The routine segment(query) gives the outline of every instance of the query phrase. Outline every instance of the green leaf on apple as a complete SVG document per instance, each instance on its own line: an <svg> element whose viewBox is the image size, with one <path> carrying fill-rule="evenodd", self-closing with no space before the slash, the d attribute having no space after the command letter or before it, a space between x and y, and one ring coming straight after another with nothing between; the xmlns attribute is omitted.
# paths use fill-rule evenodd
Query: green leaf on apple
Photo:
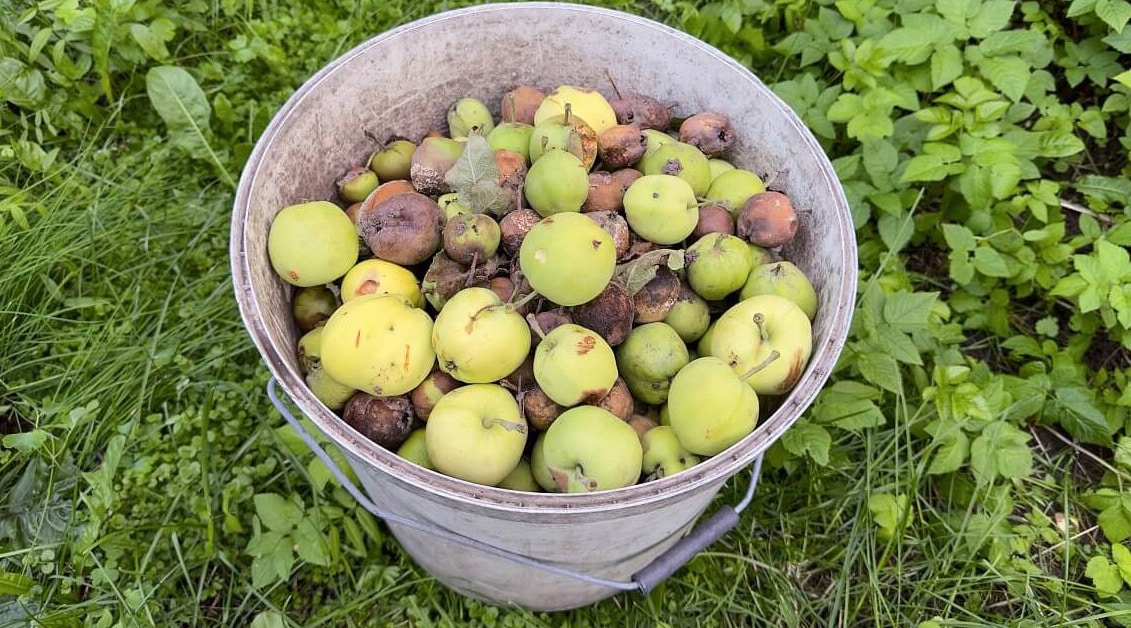
<svg viewBox="0 0 1131 628"><path fill-rule="evenodd" d="M683 250L667 249L657 249L648 252L633 260L617 266L614 274L626 287L630 294L634 295L655 278L659 267L665 265L673 271L678 271L684 268L684 254Z"/></svg>

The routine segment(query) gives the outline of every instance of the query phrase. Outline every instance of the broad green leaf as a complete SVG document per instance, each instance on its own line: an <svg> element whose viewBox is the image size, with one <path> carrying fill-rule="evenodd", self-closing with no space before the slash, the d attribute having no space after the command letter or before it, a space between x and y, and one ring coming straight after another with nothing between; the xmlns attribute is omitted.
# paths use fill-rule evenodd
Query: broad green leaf
<svg viewBox="0 0 1131 628"><path fill-rule="evenodd" d="M1032 452L1028 445L1029 435L1010 424L1000 420L989 423L974 441L970 450L970 458L971 468L979 484L987 483L996 477L1015 479L1026 477L1032 472Z"/></svg>
<svg viewBox="0 0 1131 628"><path fill-rule="evenodd" d="M1115 310L1119 323L1126 329L1131 329L1131 283L1120 285L1112 285L1108 297L1110 306Z"/></svg>
<svg viewBox="0 0 1131 628"><path fill-rule="evenodd" d="M91 41L92 55L95 68L99 75L99 80L105 97L109 102L114 100L110 76L110 51L117 25L117 5L109 0L97 0L94 4L96 16L91 35Z"/></svg>
<svg viewBox="0 0 1131 628"><path fill-rule="evenodd" d="M1066 12L1066 16L1070 18L1077 17L1086 13L1093 12L1098 0L1073 0Z"/></svg>
<svg viewBox="0 0 1131 628"><path fill-rule="evenodd" d="M913 157L908 161L900 178L901 183L920 181L940 181L947 177L948 171L944 162L940 156L931 154L925 154Z"/></svg>
<svg viewBox="0 0 1131 628"><path fill-rule="evenodd" d="M985 276L1006 278L1012 276L1004 257L995 249L989 246L980 246L975 249L975 253L973 263L976 270Z"/></svg>
<svg viewBox="0 0 1131 628"><path fill-rule="evenodd" d="M892 326L881 326L876 331L876 341L882 349L889 353L897 360L906 364L919 365L923 364L919 351L911 339L907 334Z"/></svg>
<svg viewBox="0 0 1131 628"><path fill-rule="evenodd" d="M1098 594L1102 596L1115 596L1122 589L1123 581L1119 568L1111 563L1106 557L1097 555L1089 559L1086 567L1085 576L1092 580Z"/></svg>
<svg viewBox="0 0 1131 628"><path fill-rule="evenodd" d="M212 162L228 185L234 186L234 182L209 142L211 107L205 94L191 74L182 68L174 66L158 66L149 70L146 77L147 92L151 103L168 127L170 137L174 144L196 158Z"/></svg>
<svg viewBox="0 0 1131 628"><path fill-rule="evenodd" d="M288 532L296 526L302 519L302 511L296 504L275 493L254 494L253 500L256 508L256 512L260 519L270 530L283 533Z"/></svg>
<svg viewBox="0 0 1131 628"><path fill-rule="evenodd" d="M1125 247L1118 246L1102 239L1095 243L1095 250L1100 267L1107 278L1114 280L1121 278L1131 278L1131 257Z"/></svg>
<svg viewBox="0 0 1131 628"><path fill-rule="evenodd" d="M807 421L799 421L787 430L782 438L782 443L786 450L795 455L807 455L820 466L826 466L828 462L829 449L831 445L831 437L825 428Z"/></svg>
<svg viewBox="0 0 1131 628"><path fill-rule="evenodd" d="M881 240L893 253L902 250L914 235L915 229L913 218L910 214L899 216L885 213L878 219L878 230Z"/></svg>
<svg viewBox="0 0 1131 628"><path fill-rule="evenodd" d="M302 520L295 529L293 536L295 548L298 554L304 561L321 566L328 566L330 561L326 548L326 542L322 534L315 526L311 518L307 517Z"/></svg>
<svg viewBox="0 0 1131 628"><path fill-rule="evenodd" d="M932 47L932 41L921 31L909 28L897 28L889 32L880 39L877 45L881 54L886 58L911 65L915 65L927 60L931 53Z"/></svg>
<svg viewBox="0 0 1131 628"><path fill-rule="evenodd" d="M1045 317L1037 321L1035 325L1035 329L1038 333L1051 338L1055 338L1059 333L1059 325L1056 317Z"/></svg>
<svg viewBox="0 0 1131 628"><path fill-rule="evenodd" d="M286 628L286 624L284 616L275 611L262 611L255 616L248 628Z"/></svg>
<svg viewBox="0 0 1131 628"><path fill-rule="evenodd" d="M977 65L983 76L1005 95L1015 102L1020 101L1023 95L1031 74L1029 63L1016 56L1007 56L1005 57L986 57Z"/></svg>
<svg viewBox="0 0 1131 628"><path fill-rule="evenodd" d="M930 474L942 474L954 472L964 463L969 453L969 438L959 429L955 429L947 434L940 440L931 463L927 471Z"/></svg>
<svg viewBox="0 0 1131 628"><path fill-rule="evenodd" d="M856 364L864 378L882 388L897 394L902 393L902 379L898 364L891 355L872 352L860 355Z"/></svg>
<svg viewBox="0 0 1131 628"><path fill-rule="evenodd" d="M1112 543L1118 543L1131 536L1131 515L1125 507L1121 500L1105 508L1097 517L1097 522L1105 537Z"/></svg>
<svg viewBox="0 0 1131 628"><path fill-rule="evenodd" d="M1124 0L1097 0L1094 9L1095 14L1109 26L1114 32L1121 32L1131 18L1131 4Z"/></svg>
<svg viewBox="0 0 1131 628"><path fill-rule="evenodd" d="M978 0L936 0L935 6L938 13L949 21L964 27L968 16L972 14L972 8L976 6Z"/></svg>
<svg viewBox="0 0 1131 628"><path fill-rule="evenodd" d="M467 140L462 154L444 176L445 181L451 189L459 194L459 201L476 213L488 213L500 218L512 204L513 193L499 184L500 173L495 156L485 137L473 133Z"/></svg>
<svg viewBox="0 0 1131 628"><path fill-rule="evenodd" d="M1051 131L1035 132L1039 156L1053 158L1059 158L1068 157L1084 151L1085 145L1081 139L1071 132Z"/></svg>
<svg viewBox="0 0 1131 628"><path fill-rule="evenodd" d="M1081 442L1100 445L1110 445L1111 437L1106 420L1102 412L1096 407L1093 395L1087 390L1075 387L1061 387L1056 389L1055 399L1064 411L1062 415L1061 423L1072 436Z"/></svg>
<svg viewBox="0 0 1131 628"><path fill-rule="evenodd" d="M1126 584L1131 585L1131 551L1125 546L1119 543L1112 544L1112 555L1114 562L1119 569L1120 574Z"/></svg>
<svg viewBox="0 0 1131 628"><path fill-rule="evenodd" d="M45 431L37 428L26 432L18 432L4 436L0 444L7 448L26 453L38 450L45 444L50 435Z"/></svg>
<svg viewBox="0 0 1131 628"><path fill-rule="evenodd" d="M890 493L878 493L869 497L868 507L873 516L873 520L879 528L878 532L882 538L893 538L907 509L908 498L905 494L894 495Z"/></svg>
<svg viewBox="0 0 1131 628"><path fill-rule="evenodd" d="M1075 297L1088 287L1088 283L1079 273L1066 276L1059 280L1055 286L1049 292L1049 296L1058 296Z"/></svg>
<svg viewBox="0 0 1131 628"><path fill-rule="evenodd" d="M897 292L887 296L883 310L883 318L886 323L896 329L909 332L926 329L930 313L938 299L938 293L932 292Z"/></svg>
<svg viewBox="0 0 1131 628"><path fill-rule="evenodd" d="M252 584L258 588L263 588L279 580L286 580L294 563L294 555L291 545L291 539L289 535L279 532L268 531L254 536L247 546L246 553L254 557L252 565Z"/></svg>
<svg viewBox="0 0 1131 628"><path fill-rule="evenodd" d="M158 61L163 61L167 59L169 54L165 44L173 39L175 32L175 26L169 19L159 18L148 26L136 23L130 25L130 33L134 39L150 57Z"/></svg>
<svg viewBox="0 0 1131 628"><path fill-rule="evenodd" d="M944 237L949 247L955 251L973 251L977 246L977 241L971 230L964 226L953 224L942 224Z"/></svg>
<svg viewBox="0 0 1131 628"><path fill-rule="evenodd" d="M1016 4L1015 0L989 0L982 3L974 17L969 20L968 24L971 34L976 38L982 39L994 32L1002 30L1008 25Z"/></svg>
<svg viewBox="0 0 1131 628"><path fill-rule="evenodd" d="M992 165L990 169L991 173L991 190L994 197L998 199L1005 199L1013 196L1021 179L1022 173L1021 168L1016 164L1005 162L1000 162Z"/></svg>
<svg viewBox="0 0 1131 628"><path fill-rule="evenodd" d="M0 596L20 596L29 592L36 583L35 581L22 574L5 571L0 571Z"/></svg>
<svg viewBox="0 0 1131 628"><path fill-rule="evenodd" d="M1131 70L1128 70L1115 75L1112 79L1127 87L1131 87Z"/></svg>
<svg viewBox="0 0 1131 628"><path fill-rule="evenodd" d="M951 43L938 48L931 57L931 72L932 88L938 90L962 75L964 68L963 56L960 50Z"/></svg>

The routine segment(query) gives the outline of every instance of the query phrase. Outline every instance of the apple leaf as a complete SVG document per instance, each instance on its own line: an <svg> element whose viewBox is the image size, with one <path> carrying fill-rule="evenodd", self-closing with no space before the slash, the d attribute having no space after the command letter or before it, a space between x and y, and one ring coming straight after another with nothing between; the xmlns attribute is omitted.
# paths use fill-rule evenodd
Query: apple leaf
<svg viewBox="0 0 1131 628"><path fill-rule="evenodd" d="M485 138L478 134L471 134L468 138L464 150L453 166L445 175L445 181L454 192L458 193L460 201L475 213L488 213L500 218L511 205L513 198L513 192L499 185L500 172L494 154Z"/></svg>
<svg viewBox="0 0 1131 628"><path fill-rule="evenodd" d="M684 266L684 254L683 250L663 249L658 249L649 252L630 262L617 266L615 275L626 287L630 294L634 295L655 278L658 269L661 265L665 265L673 271L681 270Z"/></svg>

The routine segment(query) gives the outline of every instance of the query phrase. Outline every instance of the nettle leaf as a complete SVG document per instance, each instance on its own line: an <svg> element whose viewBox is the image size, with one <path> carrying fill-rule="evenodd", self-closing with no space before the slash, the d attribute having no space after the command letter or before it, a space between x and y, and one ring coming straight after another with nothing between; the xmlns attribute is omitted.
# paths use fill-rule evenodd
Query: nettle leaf
<svg viewBox="0 0 1131 628"><path fill-rule="evenodd" d="M1063 411L1060 422L1069 433L1078 440L1087 443L1099 445L1111 445L1111 435L1105 418L1102 412L1096 407L1093 394L1088 390L1076 387L1062 387L1055 390L1055 397L1056 401Z"/></svg>
<svg viewBox="0 0 1131 628"><path fill-rule="evenodd" d="M906 292L902 291L887 295L883 310L884 321L896 329L908 332L927 329L929 315L938 299L939 293L935 292Z"/></svg>
<svg viewBox="0 0 1131 628"><path fill-rule="evenodd" d="M459 201L476 213L488 213L500 217L510 206L513 199L513 193L499 184L500 173L493 150L483 136L478 134L472 134L468 137L464 150L453 166L445 175L445 181L451 189L459 194Z"/></svg>
<svg viewBox="0 0 1131 628"><path fill-rule="evenodd" d="M1017 56L1008 56L1004 57L986 57L979 62L978 66L983 76L1005 95L1015 102L1020 101L1028 84L1031 73L1029 63Z"/></svg>
<svg viewBox="0 0 1131 628"><path fill-rule="evenodd" d="M617 266L615 275L626 287L630 294L634 295L655 278L658 268L663 265L674 271L681 270L684 266L684 251L669 249L655 249L627 263Z"/></svg>
<svg viewBox="0 0 1131 628"><path fill-rule="evenodd" d="M807 421L798 421L782 436L782 443L786 450L795 455L806 455L819 465L825 467L828 463L828 457L831 444L831 437L825 428Z"/></svg>
<svg viewBox="0 0 1131 628"><path fill-rule="evenodd" d="M999 420L987 424L971 446L970 457L971 468L979 484L985 484L997 477L1016 479L1026 477L1032 472L1032 453L1028 445L1029 435L1011 424Z"/></svg>
<svg viewBox="0 0 1131 628"><path fill-rule="evenodd" d="M1097 555L1091 558L1087 564L1085 575L1092 580L1098 594L1102 596L1115 596L1122 588L1123 582L1119 568L1110 562L1106 557Z"/></svg>
<svg viewBox="0 0 1131 628"><path fill-rule="evenodd" d="M929 58L932 50L932 41L919 30L905 27L892 30L882 37L877 44L880 53L887 61L896 61L912 65L916 65L925 61Z"/></svg>
<svg viewBox="0 0 1131 628"><path fill-rule="evenodd" d="M916 155L908 161L900 178L901 183L921 181L940 181L946 178L949 173L946 163L941 155L930 154Z"/></svg>
<svg viewBox="0 0 1131 628"><path fill-rule="evenodd" d="M969 454L970 445L968 436L961 430L956 427L936 437L937 448L931 463L927 470L927 474L944 474L953 472L959 469Z"/></svg>
<svg viewBox="0 0 1131 628"><path fill-rule="evenodd" d="M1131 551L1125 546L1118 543L1112 544L1112 556L1115 563L1119 570L1121 576L1125 583L1131 585Z"/></svg>
<svg viewBox="0 0 1131 628"><path fill-rule="evenodd" d="M1113 244L1106 240L1101 239L1095 243L1095 250L1099 265L1106 277L1112 280L1126 278L1131 280L1131 257L1126 248Z"/></svg>
<svg viewBox="0 0 1131 628"><path fill-rule="evenodd" d="M904 332L890 326L884 326L877 329L875 339L880 348L888 352L897 360L906 364L923 365L919 351L910 337Z"/></svg>
<svg viewBox="0 0 1131 628"><path fill-rule="evenodd" d="M842 380L823 390L813 409L813 419L822 424L832 424L841 429L852 431L883 425L886 421L882 412L873 400L878 399L881 393L877 388L851 380Z"/></svg>
<svg viewBox="0 0 1131 628"><path fill-rule="evenodd" d="M889 539L895 536L904 513L907 511L908 497L904 494L893 495L889 493L879 493L869 497L868 508L872 514L873 520L879 528L878 533L883 538Z"/></svg>
<svg viewBox="0 0 1131 628"><path fill-rule="evenodd" d="M936 0L935 6L937 12L949 21L958 25L965 25L967 17L972 14L972 10L977 4L968 0Z"/></svg>
<svg viewBox="0 0 1131 628"><path fill-rule="evenodd" d="M915 228L913 216L909 214L898 216L885 213L878 219L878 230L881 240L888 249L893 252L899 252L914 236Z"/></svg>
<svg viewBox="0 0 1131 628"><path fill-rule="evenodd" d="M980 273L986 276L992 277L1009 278L1012 274L1004 257L995 249L989 246L980 246L975 249L973 264L975 269Z"/></svg>
<svg viewBox="0 0 1131 628"><path fill-rule="evenodd" d="M294 528L302 519L302 509L292 502L275 493L255 494L253 500L256 508L256 512L260 519L269 529L279 532L287 532Z"/></svg>
<svg viewBox="0 0 1131 628"><path fill-rule="evenodd" d="M950 83L962 75L964 70L964 63L963 56L960 50L952 44L947 44L936 49L932 56L930 65L932 86L933 90L938 90Z"/></svg>
<svg viewBox="0 0 1131 628"><path fill-rule="evenodd" d="M1116 32L1121 32L1131 18L1131 5L1125 0L1097 0L1094 7L1095 14Z"/></svg>
<svg viewBox="0 0 1131 628"><path fill-rule="evenodd" d="M993 32L1003 30L1009 23L1016 4L1015 0L989 0L982 3L976 14L968 22L970 34L979 39L983 39Z"/></svg>
<svg viewBox="0 0 1131 628"><path fill-rule="evenodd" d="M1105 537L1112 543L1118 543L1131 536L1131 509L1128 508L1130 499L1126 496L1121 496L1101 511L1097 518L1097 522Z"/></svg>
<svg viewBox="0 0 1131 628"><path fill-rule="evenodd" d="M977 246L977 242L976 238L971 230L965 226L952 224L942 224L944 237L949 247L954 251L973 251Z"/></svg>
<svg viewBox="0 0 1131 628"><path fill-rule="evenodd" d="M897 394L902 393L902 379L898 364L892 356L888 354L875 352L861 354L857 360L856 364L864 378L882 388Z"/></svg>

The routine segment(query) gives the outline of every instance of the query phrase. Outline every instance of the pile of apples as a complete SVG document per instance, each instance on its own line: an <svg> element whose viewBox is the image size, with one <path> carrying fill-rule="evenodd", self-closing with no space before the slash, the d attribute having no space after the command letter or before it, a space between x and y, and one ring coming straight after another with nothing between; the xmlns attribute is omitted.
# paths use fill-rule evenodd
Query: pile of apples
<svg viewBox="0 0 1131 628"><path fill-rule="evenodd" d="M595 90L565 84L547 94L529 85L506 91L496 117L484 102L464 97L447 109L448 131L429 133L418 142L395 136L339 178L336 201L310 201L281 208L271 223L267 245L271 266L294 290L293 317L302 332L296 351L311 393L362 434L414 463L464 481L522 491L585 492L614 489L679 473L727 449L752 432L759 419L760 397L784 395L798 382L810 357L817 296L807 276L779 252L798 233L798 214L787 195L767 190L761 176L725 161L736 135L725 113L702 111L683 119L672 118L670 106L644 94L606 97Z"/></svg>

